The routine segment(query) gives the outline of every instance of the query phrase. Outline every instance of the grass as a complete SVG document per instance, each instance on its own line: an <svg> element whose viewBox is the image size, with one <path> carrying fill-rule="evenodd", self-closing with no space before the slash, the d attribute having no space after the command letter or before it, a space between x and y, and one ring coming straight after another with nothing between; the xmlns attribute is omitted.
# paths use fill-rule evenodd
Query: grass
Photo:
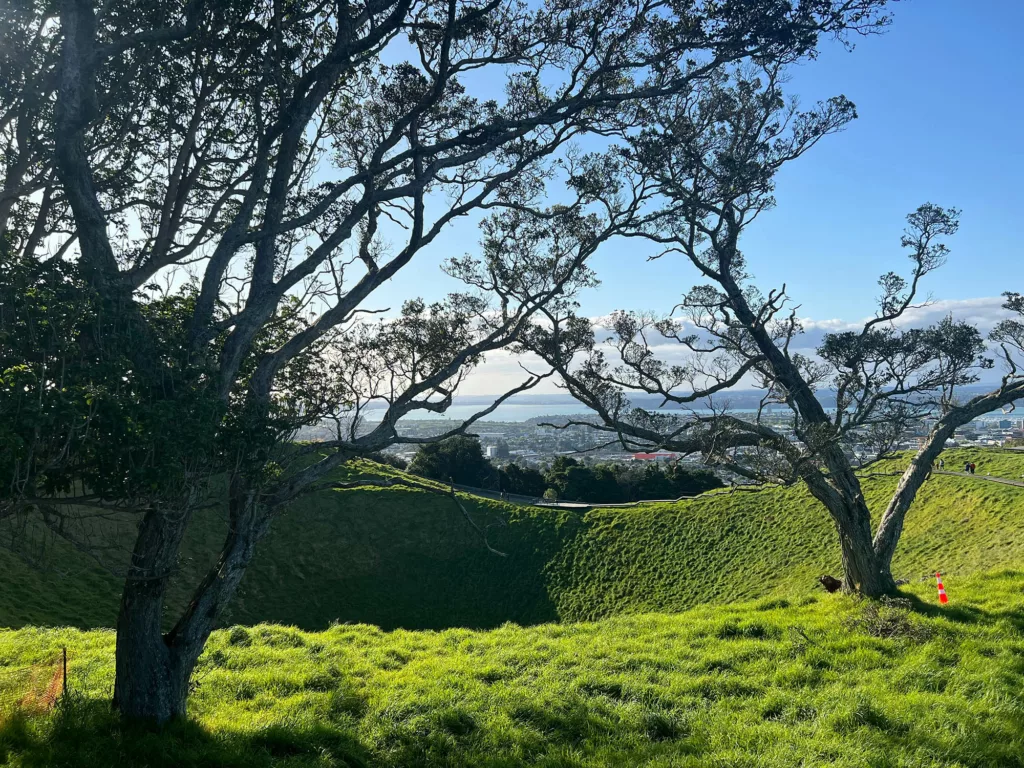
<svg viewBox="0 0 1024 768"><path fill-rule="evenodd" d="M941 455L946 471L962 472L965 463L974 461L976 465L976 474L982 476L988 475L1013 480L1024 481L1024 451L1017 451L994 448L955 448L944 451ZM907 453L876 465L883 471L898 471L904 469L909 463L910 454Z"/></svg>
<svg viewBox="0 0 1024 768"><path fill-rule="evenodd" d="M370 623L389 629L495 628L509 621L524 625L556 621L592 620L619 614L678 611L710 602L719 604L808 591L821 573L839 573L837 537L823 508L801 488L709 494L684 502L582 512L516 507L464 496L466 507L504 557L489 553L454 503L443 497L407 488L324 492L304 499L274 522L224 623L252 624L271 622L321 630L335 621ZM1024 562L1024 489L971 478L936 475L926 483L908 517L894 566L896 576L913 581L927 578L937 570L960 577ZM91 628L114 625L120 583L88 557L55 541L45 569L32 568L0 550L0 626L64 625ZM217 549L225 527L218 509L208 509L194 524L170 598L172 608L182 605ZM990 466L1009 472L1024 464L1024 456L987 450L972 452L980 471ZM896 477L872 476L863 481L871 509L881 510L895 486ZM386 471L363 464L354 471Z"/></svg>
<svg viewBox="0 0 1024 768"><path fill-rule="evenodd" d="M756 768L811 766L996 768L1022 765L1024 757L1024 572L1007 571L945 581L952 603L938 608L933 584L910 585L906 603L880 605L824 594L693 609L677 615L622 616L595 622L469 630L387 632L366 625L337 625L317 634L269 624L216 632L197 670L190 720L156 733L120 725L105 705L112 683L113 635L107 631L21 629L0 631L0 694L4 670L49 658L62 644L70 648L71 701L50 715L8 717L0 729L0 762L14 766L521 766L650 766Z"/></svg>
<svg viewBox="0 0 1024 768"><path fill-rule="evenodd" d="M489 553L450 499L402 488L324 493L307 499L278 520L249 574L229 619L246 624L215 632L196 671L189 719L156 732L121 724L111 712L114 636L110 630L25 626L35 624L110 625L117 605L117 582L91 560L56 543L48 556L53 570L40 572L12 559L1 560L0 622L21 628L0 630L0 765L36 766L381 766L593 766L914 768L1008 768L1024 764L1024 570L1024 489L973 478L936 475L924 486L908 520L893 570L910 581L900 602L863 602L813 588L815 576L839 569L834 530L821 507L800 488L710 494L683 503L581 512L513 507L470 497L464 503L505 558ZM194 525L171 600L182 602L224 529L216 510L208 510ZM71 694L53 711L40 712L24 694L45 688L60 647L68 647ZM895 487L895 476L865 477L866 500L879 511ZM1012 473L1024 457L975 451L978 468ZM951 605L938 607L932 573L942 570ZM349 472L387 472L360 464Z"/></svg>

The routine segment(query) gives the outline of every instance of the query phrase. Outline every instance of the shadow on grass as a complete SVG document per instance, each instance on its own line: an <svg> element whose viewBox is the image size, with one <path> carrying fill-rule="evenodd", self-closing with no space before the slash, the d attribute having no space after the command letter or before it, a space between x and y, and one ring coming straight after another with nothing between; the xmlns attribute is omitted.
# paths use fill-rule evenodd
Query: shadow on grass
<svg viewBox="0 0 1024 768"><path fill-rule="evenodd" d="M517 765L567 766L580 764L566 756L598 747L621 765L643 765L668 748L674 756L697 755L706 748L702 736L692 734L686 721L673 711L649 710L628 734L621 724L609 718L606 694L595 697L567 696L555 706L524 701L512 707L507 715L521 730L511 741L504 741L493 723L484 724L457 705L432 707L427 716L411 722L399 713L379 728L373 744L360 740L355 719L324 720L311 727L280 724L244 734L208 730L195 721L179 721L160 729L123 723L103 699L79 699L51 714L19 715L0 721L0 765L14 764L26 768L248 768L323 766L358 768L388 767L505 768Z"/></svg>
<svg viewBox="0 0 1024 768"><path fill-rule="evenodd" d="M12 763L25 767L128 768L187 768L203 766L248 767L287 765L323 765L359 767L372 765L369 753L354 735L338 725L328 722L314 728L291 728L275 725L253 734L211 733L195 722L187 720L156 728L123 722L111 709L108 701L82 698L74 700L51 714L35 715L17 712L0 720L0 766Z"/></svg>
<svg viewBox="0 0 1024 768"><path fill-rule="evenodd" d="M992 614L974 606L961 606L939 605L923 600L918 595L900 592L899 597L908 603L911 611L930 618L944 618L962 624L975 624L990 621L994 618Z"/></svg>
<svg viewBox="0 0 1024 768"><path fill-rule="evenodd" d="M982 608L975 605L951 604L941 605L924 599L914 594L905 593L901 591L898 596L907 603L909 609L918 614L932 618L943 618L961 624L993 623L999 621L1007 621L1017 632L1024 632L1024 615L1016 608L1014 601L1008 601L1008 607L1002 610L994 610L990 608ZM1023 572L1013 569L1007 569L991 575L989 583L992 588L998 588L1000 580L1012 580L1019 579Z"/></svg>

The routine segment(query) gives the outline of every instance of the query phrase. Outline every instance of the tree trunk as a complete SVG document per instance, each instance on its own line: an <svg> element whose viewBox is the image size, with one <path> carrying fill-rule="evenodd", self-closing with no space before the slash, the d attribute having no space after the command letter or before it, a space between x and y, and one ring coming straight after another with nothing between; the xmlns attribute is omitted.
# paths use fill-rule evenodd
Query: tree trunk
<svg viewBox="0 0 1024 768"><path fill-rule="evenodd" d="M887 561L877 555L873 546L869 518L863 525L850 521L846 524L837 523L841 546L843 575L843 590L848 593L856 593L869 597L878 597L894 593L897 588Z"/></svg>
<svg viewBox="0 0 1024 768"><path fill-rule="evenodd" d="M848 473L836 473L827 478L816 472L808 472L804 476L811 494L827 508L835 524L840 542L843 573L843 590L848 593L858 593L868 597L878 597L893 593L896 588L888 563L878 556L873 544L870 512L860 490L859 481L852 471Z"/></svg>
<svg viewBox="0 0 1024 768"><path fill-rule="evenodd" d="M196 589L188 606L169 633L162 633L163 602L168 579L176 561L188 515L168 515L153 511L143 519L133 556L133 566L125 585L117 627L116 667L114 705L125 717L160 724L186 715L191 674L225 605L233 596L255 551L256 544L268 529L270 517L258 502L258 494L237 478L232 481L229 499L229 529L217 564L209 571Z"/></svg>
<svg viewBox="0 0 1024 768"><path fill-rule="evenodd" d="M162 724L185 715L189 681L193 664L182 664L177 653L166 644L161 629L161 620L163 600L162 587L158 590L144 583L132 582L125 586L117 628L117 639L115 655L115 667L114 706L125 718Z"/></svg>
<svg viewBox="0 0 1024 768"><path fill-rule="evenodd" d="M176 564L181 543L190 515L189 508L183 511L154 508L146 512L140 525L123 591L117 623L117 637L115 655L115 680L113 706L128 718L162 723L184 714L191 664L182 664L179 656L165 642L161 629L164 599L168 582Z"/></svg>
<svg viewBox="0 0 1024 768"><path fill-rule="evenodd" d="M908 467L900 478L895 492L882 516L874 542L874 547L881 561L889 568L903 530L905 517L919 490L931 473L933 464L942 451L946 440L953 432L953 428L940 423L926 443L912 459Z"/></svg>
<svg viewBox="0 0 1024 768"><path fill-rule="evenodd" d="M936 424L925 443L914 457L901 477L896 490L882 517L874 541L874 548L888 570L903 530L905 517L918 492L930 474L932 466L944 450L946 441L954 434L956 429L968 423L977 417L1020 399L1024 399L1024 380L1005 384L998 389L974 398L962 406L951 408Z"/></svg>

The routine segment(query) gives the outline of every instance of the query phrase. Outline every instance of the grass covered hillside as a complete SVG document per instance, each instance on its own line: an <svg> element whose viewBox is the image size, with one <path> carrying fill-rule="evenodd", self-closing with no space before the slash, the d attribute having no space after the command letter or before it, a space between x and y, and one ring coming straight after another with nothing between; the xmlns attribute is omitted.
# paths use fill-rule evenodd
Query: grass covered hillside
<svg viewBox="0 0 1024 768"><path fill-rule="evenodd" d="M1012 768L1024 759L1024 572L946 579L951 605L938 608L932 584L911 585L906 603L881 605L824 593L725 606L706 606L675 615L622 616L591 623L471 630L384 632L374 626L338 625L318 634L269 625L218 631L211 640L197 671L190 720L160 732L140 731L118 724L107 703L113 675L113 633L26 629L0 631L0 703L18 685L17 668L50 658L63 645L69 646L72 697L53 714L0 716L0 764L32 768L44 766L306 766L481 767L660 766L678 768L938 768Z"/></svg>
<svg viewBox="0 0 1024 768"><path fill-rule="evenodd" d="M227 616L226 623L251 624L271 622L321 630L336 621L375 624L383 628L436 629L459 626L489 629L509 621L524 625L555 621L591 620L618 614L679 611L709 602L722 603L810 592L818 574L839 571L836 536L823 508L801 488L711 493L682 503L576 511L516 507L463 495L466 508L504 557L489 553L452 500L417 489L399 488L334 491L307 497L276 521ZM979 477L935 476L927 482L910 514L894 566L897 577L918 581L939 570L956 577L1024 563L1024 488L985 481ZM89 557L54 541L40 570L0 550L0 626L69 625L83 628L113 626L121 585ZM218 509L206 510L192 530L170 602L182 604L222 538L225 524ZM881 509L895 485L896 477L875 474L865 479L865 491L873 510ZM974 451L980 472L987 466L1024 467L1024 455ZM363 465L350 471L387 472L377 465Z"/></svg>
<svg viewBox="0 0 1024 768"><path fill-rule="evenodd" d="M955 448L944 451L941 455L945 471L961 472L966 462L976 463L976 474L982 476L990 476L1019 481L1024 481L1024 450L1015 450L992 448L979 449L973 448ZM909 464L910 454L908 453L880 463L880 467L887 471L898 471L903 469Z"/></svg>

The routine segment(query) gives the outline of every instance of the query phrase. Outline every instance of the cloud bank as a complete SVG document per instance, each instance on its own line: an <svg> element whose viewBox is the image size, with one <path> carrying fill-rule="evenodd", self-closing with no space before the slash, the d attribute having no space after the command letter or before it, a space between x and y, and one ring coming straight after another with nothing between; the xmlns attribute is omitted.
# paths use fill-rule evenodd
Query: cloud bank
<svg viewBox="0 0 1024 768"><path fill-rule="evenodd" d="M1003 300L1000 296L958 300L937 300L915 309L908 310L898 323L899 327L924 327L935 323L948 316L968 322L985 335L1001 320L1010 315L1002 306ZM491 353L483 364L469 376L460 389L459 395L485 395L498 394L520 384L526 377L523 367L535 372L547 371L542 361L534 355L513 355L507 352ZM867 318L856 320L803 318L804 333L796 341L794 348L804 353L812 353L822 342L826 334L846 330L860 329ZM667 339L654 345L655 353L666 362L681 362L685 356L679 345ZM551 378L541 383L533 392L540 394L560 392L555 379ZM597 329L598 338L609 333L609 317L595 317L592 321Z"/></svg>

